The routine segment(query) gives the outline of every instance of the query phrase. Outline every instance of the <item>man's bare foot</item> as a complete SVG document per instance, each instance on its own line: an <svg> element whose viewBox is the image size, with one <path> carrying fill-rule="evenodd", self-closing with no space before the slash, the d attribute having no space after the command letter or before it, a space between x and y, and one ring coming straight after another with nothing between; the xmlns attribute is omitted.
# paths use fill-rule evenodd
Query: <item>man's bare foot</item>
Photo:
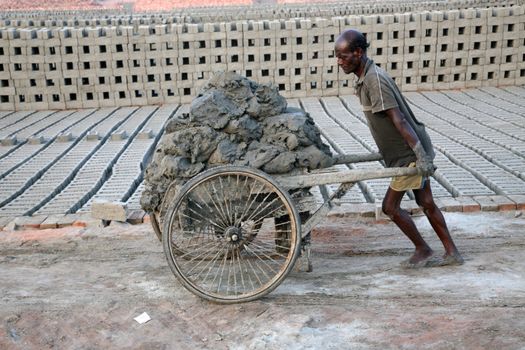
<svg viewBox="0 0 525 350"><path fill-rule="evenodd" d="M416 264L422 261L427 259L431 256L432 256L434 252L431 248L427 248L425 249L416 249L414 253L410 259L408 261L413 264Z"/></svg>
<svg viewBox="0 0 525 350"><path fill-rule="evenodd" d="M445 263L441 266L460 265L464 264L464 260L460 253L458 252L457 252L453 254L445 254L443 257L443 263Z"/></svg>
<svg viewBox="0 0 525 350"><path fill-rule="evenodd" d="M429 259L433 257L433 253L432 249L428 248L426 249L416 249L416 250L413 255L409 259L402 262L400 266L407 268L415 268L424 267Z"/></svg>
<svg viewBox="0 0 525 350"><path fill-rule="evenodd" d="M462 257L459 253L460 252L457 252L453 254L446 254L441 257L434 257L427 259L423 267L430 267L451 266L461 265L464 263L464 259Z"/></svg>

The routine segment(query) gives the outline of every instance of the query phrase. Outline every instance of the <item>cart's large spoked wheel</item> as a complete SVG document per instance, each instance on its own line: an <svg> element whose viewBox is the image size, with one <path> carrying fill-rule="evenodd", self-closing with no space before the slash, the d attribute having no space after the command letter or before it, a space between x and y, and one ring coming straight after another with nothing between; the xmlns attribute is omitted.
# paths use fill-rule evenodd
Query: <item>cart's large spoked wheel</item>
<svg viewBox="0 0 525 350"><path fill-rule="evenodd" d="M164 249L170 268L187 289L204 298L215 302L230 303L254 300L268 293L278 286L292 268L300 250L300 220L286 191L282 190L277 183L262 172L245 167L228 166L211 169L195 177L183 186L177 197L167 210L162 233ZM276 240L277 232L280 239Z"/></svg>

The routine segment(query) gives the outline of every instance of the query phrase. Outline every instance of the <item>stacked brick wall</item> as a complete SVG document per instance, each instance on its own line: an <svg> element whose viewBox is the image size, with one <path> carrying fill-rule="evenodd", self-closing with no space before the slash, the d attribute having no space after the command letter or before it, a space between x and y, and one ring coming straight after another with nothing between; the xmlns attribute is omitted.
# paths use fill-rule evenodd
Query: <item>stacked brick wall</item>
<svg viewBox="0 0 525 350"><path fill-rule="evenodd" d="M59 11L26 11L22 12L10 11L0 13L0 27L16 27L20 28L41 27L74 27L130 25L136 28L140 25L148 25L182 23L198 23L223 22L245 20L258 20L308 18L318 17L329 18L336 16L387 14L427 11L442 11L458 9L521 6L525 4L525 0L453 0L449 1L437 0L420 1L414 0L407 1L397 0L357 0L352 2L342 1L302 4L282 4L220 7L220 11L215 7L198 7L159 12L134 12L123 10Z"/></svg>
<svg viewBox="0 0 525 350"><path fill-rule="evenodd" d="M404 91L525 84L525 16L523 6L475 9L394 14L305 19L254 21L240 21L198 24L167 24L132 26L111 26L80 28L0 29L0 110L80 108L190 102L213 71L234 70L257 81L275 83L286 97L323 96L353 93L351 76L339 73L334 55L334 39L345 28L356 28L364 32L371 43L369 55L390 73Z"/></svg>

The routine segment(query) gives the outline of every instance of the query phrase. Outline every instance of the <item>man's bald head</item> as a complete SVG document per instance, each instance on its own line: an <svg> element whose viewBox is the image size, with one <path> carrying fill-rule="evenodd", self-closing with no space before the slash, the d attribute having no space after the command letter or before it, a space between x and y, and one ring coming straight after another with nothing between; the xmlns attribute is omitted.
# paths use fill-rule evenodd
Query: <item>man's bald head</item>
<svg viewBox="0 0 525 350"><path fill-rule="evenodd" d="M355 51L357 48L361 48L365 54L369 45L366 41L366 37L360 32L356 30L350 29L342 32L339 36L336 41L336 47L339 47L341 49L347 49L351 52Z"/></svg>
<svg viewBox="0 0 525 350"><path fill-rule="evenodd" d="M367 61L366 50L368 46L365 36L357 30L346 30L340 34L335 43L335 55L337 59L337 64L346 74L353 73L359 76L362 72Z"/></svg>

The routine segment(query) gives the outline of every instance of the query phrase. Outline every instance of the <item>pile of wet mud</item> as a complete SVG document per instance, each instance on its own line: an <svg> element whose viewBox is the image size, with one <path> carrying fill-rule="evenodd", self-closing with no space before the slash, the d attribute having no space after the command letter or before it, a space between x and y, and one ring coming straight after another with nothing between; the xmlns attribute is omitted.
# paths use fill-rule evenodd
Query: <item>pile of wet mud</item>
<svg viewBox="0 0 525 350"><path fill-rule="evenodd" d="M148 212L158 211L163 196L172 182L182 184L197 174L213 166L229 164L250 166L271 174L281 174L288 173L300 168L314 169L333 166L334 160L328 146L321 141L320 132L310 116L301 109L287 107L286 99L280 95L276 87L255 82L232 72L221 72L212 77L191 104L190 112L170 119L167 124L165 132L156 149L151 162L145 172L145 187L141 199L141 207Z"/></svg>

